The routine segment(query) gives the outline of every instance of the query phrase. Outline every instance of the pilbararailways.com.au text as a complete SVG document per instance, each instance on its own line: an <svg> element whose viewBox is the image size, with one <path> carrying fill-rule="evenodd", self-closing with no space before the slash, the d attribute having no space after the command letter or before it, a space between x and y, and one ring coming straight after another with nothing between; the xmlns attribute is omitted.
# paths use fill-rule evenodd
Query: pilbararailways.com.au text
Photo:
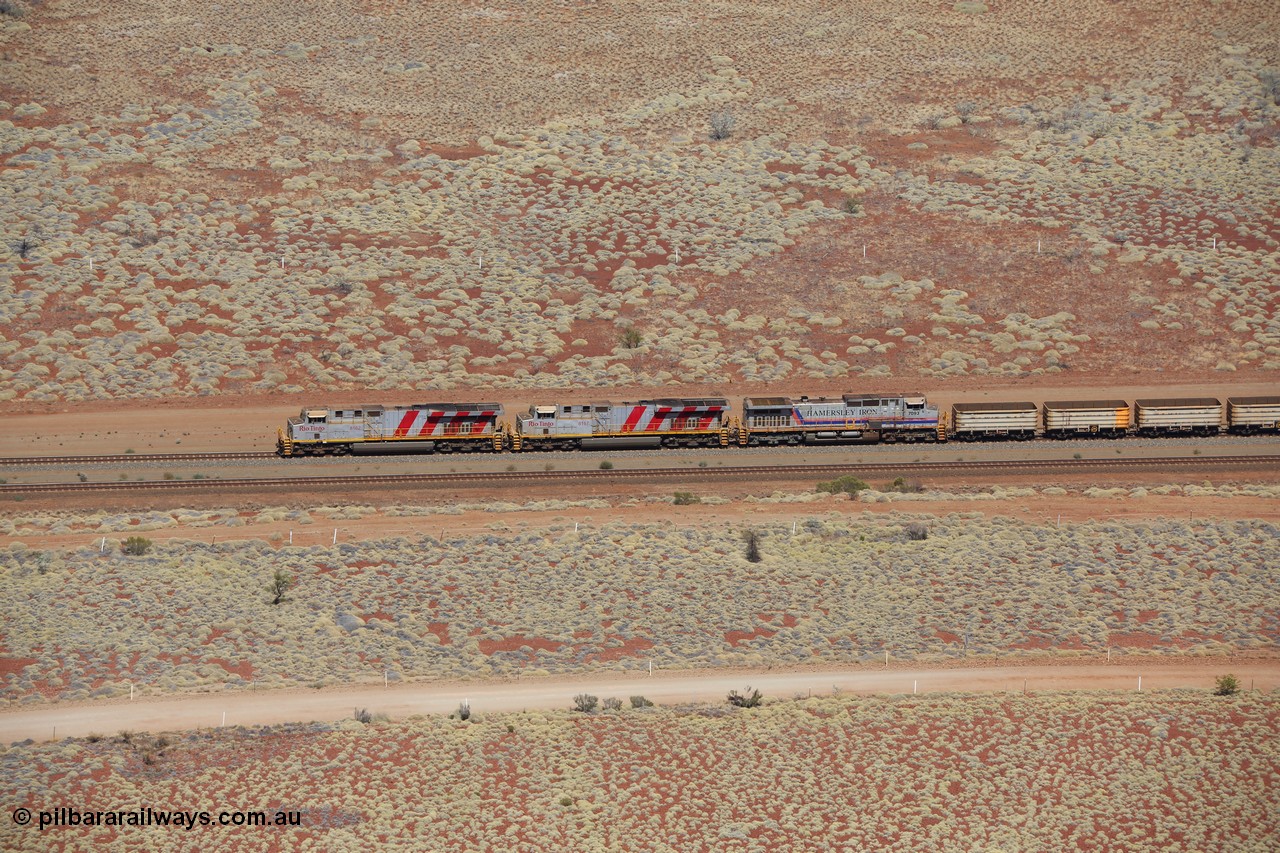
<svg viewBox="0 0 1280 853"><path fill-rule="evenodd" d="M169 827L191 830L198 826L241 827L296 827L301 825L301 811L222 811L218 812L175 810L159 810L149 807L127 810L84 810L68 807L60 807L53 809L34 812L39 830L52 828L113 826L120 827ZM13 814L14 823L29 824L31 811L20 809ZM23 820L19 812L26 812L27 819Z"/></svg>

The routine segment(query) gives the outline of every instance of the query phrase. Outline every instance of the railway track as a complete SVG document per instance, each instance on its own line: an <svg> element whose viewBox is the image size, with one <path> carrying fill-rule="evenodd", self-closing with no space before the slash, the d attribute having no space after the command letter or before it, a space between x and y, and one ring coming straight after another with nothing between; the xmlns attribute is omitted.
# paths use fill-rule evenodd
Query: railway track
<svg viewBox="0 0 1280 853"><path fill-rule="evenodd" d="M659 468L598 470L470 472L184 480L17 484L0 485L0 493L113 492L208 489L309 489L332 486L355 488L386 485L483 483L488 484L567 481L616 482L652 479L711 480L739 478L772 479L783 477L816 479L833 475L858 474L870 476L926 474L942 475L967 473L1030 474L1142 471L1182 472L1260 468L1280 469L1280 456L1253 455L1245 456L1187 456L1128 459L1065 459L905 462Z"/></svg>
<svg viewBox="0 0 1280 853"><path fill-rule="evenodd" d="M203 452L179 453L58 456L24 457L0 458L0 468L10 466L49 465L127 464L133 462L180 462L203 461L238 461L271 459L278 458L274 451L247 451L245 452Z"/></svg>

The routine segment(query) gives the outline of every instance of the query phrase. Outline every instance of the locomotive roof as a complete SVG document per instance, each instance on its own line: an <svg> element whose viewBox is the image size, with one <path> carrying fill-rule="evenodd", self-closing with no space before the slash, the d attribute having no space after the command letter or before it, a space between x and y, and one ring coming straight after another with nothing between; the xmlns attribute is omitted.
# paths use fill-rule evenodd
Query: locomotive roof
<svg viewBox="0 0 1280 853"><path fill-rule="evenodd" d="M762 408L767 408L788 407L792 405L792 400L788 397L748 397L744 399L744 405L751 407Z"/></svg>
<svg viewBox="0 0 1280 853"><path fill-rule="evenodd" d="M726 398L663 398L647 401L640 401L643 403L651 403L656 405L669 406L726 406L728 402Z"/></svg>
<svg viewBox="0 0 1280 853"><path fill-rule="evenodd" d="M405 406L395 406L386 408L409 410L424 410L450 412L477 411L503 411L500 403L493 402L465 403L447 402L449 403L417 403Z"/></svg>
<svg viewBox="0 0 1280 853"><path fill-rule="evenodd" d="M842 399L847 404L875 401L877 405L881 399L902 399L915 405L922 405L925 401L924 395L917 393L895 394L872 394L868 393L858 394L849 393L843 395Z"/></svg>

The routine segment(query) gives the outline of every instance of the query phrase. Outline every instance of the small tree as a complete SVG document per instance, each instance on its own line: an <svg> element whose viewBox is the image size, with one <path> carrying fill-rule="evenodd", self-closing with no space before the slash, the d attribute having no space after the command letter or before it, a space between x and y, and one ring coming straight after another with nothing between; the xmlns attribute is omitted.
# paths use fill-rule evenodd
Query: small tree
<svg viewBox="0 0 1280 853"><path fill-rule="evenodd" d="M820 482L815 486L817 492L856 494L860 491L870 488L868 484L852 475L845 475L831 481Z"/></svg>
<svg viewBox="0 0 1280 853"><path fill-rule="evenodd" d="M637 349L643 342L643 336L641 332L632 326L628 326L623 329L621 335L621 343L627 349Z"/></svg>
<svg viewBox="0 0 1280 853"><path fill-rule="evenodd" d="M728 695L727 700L730 704L736 707L747 708L755 708L761 706L763 698L761 692L757 689L754 690L749 686L742 694L735 690L731 690Z"/></svg>
<svg viewBox="0 0 1280 853"><path fill-rule="evenodd" d="M15 249L17 253L22 260L28 260L31 252L37 246L37 242L30 236L25 236L16 244Z"/></svg>
<svg viewBox="0 0 1280 853"><path fill-rule="evenodd" d="M130 536L124 540L122 547L123 553L133 556L141 556L146 554L153 548L153 541L141 536Z"/></svg>
<svg viewBox="0 0 1280 853"><path fill-rule="evenodd" d="M268 592L273 596L272 605L279 605L284 599L286 592L295 584L293 579L283 568L276 568L272 579L268 586Z"/></svg>
<svg viewBox="0 0 1280 853"><path fill-rule="evenodd" d="M701 497L691 492L676 491L674 494L673 504L679 506L683 506L697 504L701 503Z"/></svg>
<svg viewBox="0 0 1280 853"><path fill-rule="evenodd" d="M373 714L366 708L358 708L354 710L353 718L357 721L364 724L368 724L372 722L374 718Z"/></svg>
<svg viewBox="0 0 1280 853"><path fill-rule="evenodd" d="M605 698L603 702L603 710L608 711L618 711L622 709L621 700L615 697Z"/></svg>
<svg viewBox="0 0 1280 853"><path fill-rule="evenodd" d="M598 705L598 697L586 693L574 696L574 711L585 713L593 713L596 709Z"/></svg>
<svg viewBox="0 0 1280 853"><path fill-rule="evenodd" d="M713 140L722 140L727 138L732 135L736 125L736 120L733 114L727 110L721 110L711 114L710 120L710 135Z"/></svg>
<svg viewBox="0 0 1280 853"><path fill-rule="evenodd" d="M464 700L459 705L457 713L459 720L466 721L471 717L471 708L468 700Z"/></svg>
<svg viewBox="0 0 1280 853"><path fill-rule="evenodd" d="M762 561L762 557L759 546L760 538L759 532L753 529L749 529L743 533L743 537L746 547L746 558L749 562L758 563Z"/></svg>
<svg viewBox="0 0 1280 853"><path fill-rule="evenodd" d="M1235 695L1239 690L1239 683L1237 677L1232 674L1227 674L1217 678L1214 695L1225 696Z"/></svg>
<svg viewBox="0 0 1280 853"><path fill-rule="evenodd" d="M642 695L635 695L630 697L630 703L632 708L637 709L649 707L653 707L654 703Z"/></svg>

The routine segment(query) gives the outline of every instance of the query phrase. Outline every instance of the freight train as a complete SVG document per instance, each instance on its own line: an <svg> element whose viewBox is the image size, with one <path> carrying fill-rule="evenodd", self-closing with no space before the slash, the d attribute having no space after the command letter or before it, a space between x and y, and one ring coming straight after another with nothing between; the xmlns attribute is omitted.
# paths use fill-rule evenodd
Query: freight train
<svg viewBox="0 0 1280 853"><path fill-rule="evenodd" d="M957 402L947 411L929 403L923 394L847 394L840 397L746 397L736 415L725 398L666 398L637 401L533 405L510 424L500 403L427 403L404 406L373 405L344 409L308 408L278 431L277 452L284 457L350 454L357 450L389 450L397 452L518 452L640 446L681 448L818 444L972 441L1217 435L1222 429L1237 435L1280 434L1280 396L1230 397L1225 404L1217 398L1137 399L1132 405L1124 400L1053 401L1038 405L1028 402Z"/></svg>

